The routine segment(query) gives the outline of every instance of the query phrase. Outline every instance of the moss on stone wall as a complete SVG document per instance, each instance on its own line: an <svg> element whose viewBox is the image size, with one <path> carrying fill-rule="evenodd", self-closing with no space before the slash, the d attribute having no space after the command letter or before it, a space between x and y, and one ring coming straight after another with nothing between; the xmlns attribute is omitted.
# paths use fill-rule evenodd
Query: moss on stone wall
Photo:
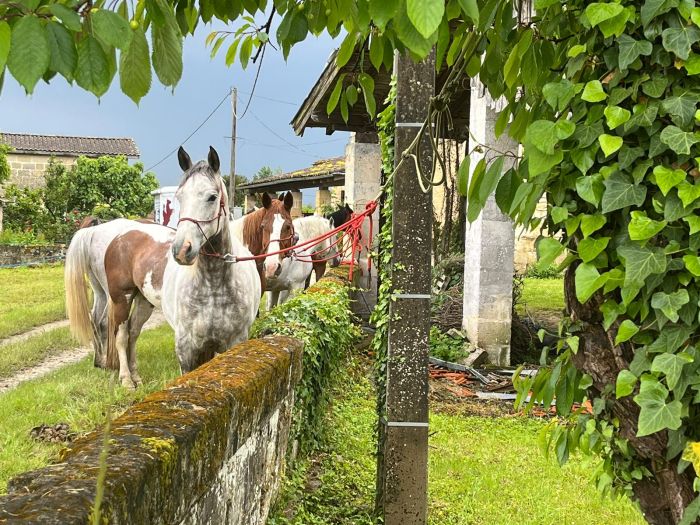
<svg viewBox="0 0 700 525"><path fill-rule="evenodd" d="M110 523L174 523L186 516L195 501L212 486L224 463L289 396L301 373L302 343L289 337L269 337L243 343L220 355L196 370L177 379L165 389L148 396L113 422L109 443L103 514ZM0 520L65 524L86 522L92 510L103 434L97 431L77 440L62 453L61 463L15 477L9 484L9 494L0 498Z"/></svg>

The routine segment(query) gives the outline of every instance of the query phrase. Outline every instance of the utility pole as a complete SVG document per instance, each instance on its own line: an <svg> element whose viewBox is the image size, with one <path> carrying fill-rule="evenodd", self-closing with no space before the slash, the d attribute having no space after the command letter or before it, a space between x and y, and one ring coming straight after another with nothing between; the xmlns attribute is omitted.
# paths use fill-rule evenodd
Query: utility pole
<svg viewBox="0 0 700 525"><path fill-rule="evenodd" d="M237 90L234 86L231 91L232 117L231 149L230 173L229 188L229 210L232 217L234 212L235 202L236 181L235 170L236 145L237 109Z"/></svg>
<svg viewBox="0 0 700 525"><path fill-rule="evenodd" d="M418 174L414 163L409 160L401 165L394 177L393 215L392 288L393 300L390 304L386 388L383 455L378 474L381 498L379 504L385 525L425 525L427 517L428 405L428 362L430 315L432 224L432 194L422 192L417 179ZM428 113L430 100L435 91L435 52L416 64L407 53L395 55L394 70L397 80L395 144L396 163L400 162L402 152L412 143ZM432 166L432 151L429 140L427 136L420 144L422 168L428 174Z"/></svg>

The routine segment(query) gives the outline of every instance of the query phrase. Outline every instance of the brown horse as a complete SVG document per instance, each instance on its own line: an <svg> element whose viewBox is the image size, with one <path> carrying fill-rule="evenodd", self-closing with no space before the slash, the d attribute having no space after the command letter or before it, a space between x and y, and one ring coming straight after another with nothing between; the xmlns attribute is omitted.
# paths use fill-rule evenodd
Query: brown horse
<svg viewBox="0 0 700 525"><path fill-rule="evenodd" d="M290 212L293 205L293 197L291 192L278 199L273 199L265 192L262 197L262 207L232 222L233 234L244 244L253 255L259 255L270 253L274 254L263 259L257 260L257 267L260 278L263 293L266 287L266 277L272 277L280 273L282 260L289 255L273 253L291 247L294 243L294 229Z"/></svg>

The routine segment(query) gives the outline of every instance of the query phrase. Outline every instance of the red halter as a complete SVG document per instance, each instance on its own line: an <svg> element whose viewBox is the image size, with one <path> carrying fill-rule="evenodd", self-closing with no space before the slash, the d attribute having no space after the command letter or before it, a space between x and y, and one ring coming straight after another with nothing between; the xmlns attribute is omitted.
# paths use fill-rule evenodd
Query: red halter
<svg viewBox="0 0 700 525"><path fill-rule="evenodd" d="M177 223L178 227L181 222L192 222L197 226L205 240L205 242L200 252L203 255L224 259L224 255L214 252L207 252L203 249L206 244L209 243L209 239L204 232L201 225L209 223L215 220L217 221L217 228L216 226L217 233L219 232L220 218L227 215L227 212L223 197L223 185L221 185L221 191L219 194L220 203L218 212L213 218L201 220L188 217L180 217Z"/></svg>

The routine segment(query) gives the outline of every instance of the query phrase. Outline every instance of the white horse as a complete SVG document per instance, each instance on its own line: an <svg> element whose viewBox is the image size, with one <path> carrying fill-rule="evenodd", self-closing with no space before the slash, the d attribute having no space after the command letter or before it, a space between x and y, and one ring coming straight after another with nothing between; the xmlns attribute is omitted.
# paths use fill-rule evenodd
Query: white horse
<svg viewBox="0 0 700 525"><path fill-rule="evenodd" d="M338 254L332 244L333 239L329 238L316 245L295 250L295 254L282 260L281 271L277 277L267 277L268 302L268 310L277 305L283 303L293 294L304 289L311 276L312 270L316 269L316 280L321 278L325 269L325 261L319 263L314 259L328 259L332 257L335 265ZM314 216L293 219L294 232L298 237L298 243L319 237L329 232L333 229L331 221L322 217ZM274 224L273 229L273 236L279 236L277 229L281 229L281 224Z"/></svg>
<svg viewBox="0 0 700 525"><path fill-rule="evenodd" d="M234 344L247 339L249 330L258 310L260 295L260 281L253 261L231 262L233 258L250 256L250 252L232 238L226 214L228 209L227 196L219 172L219 159L215 150L210 148L208 161L201 161L193 166L189 156L181 147L177 156L184 174L176 195L180 203L180 220L175 232L161 226L140 224L116 236L107 248L104 257L104 267L109 295L109 319L107 353L108 364L115 366L118 357L119 375L122 385L132 388L141 382L136 369L135 344L143 325L150 316L154 306L161 306L167 320L175 332L175 348L182 373L188 372ZM71 271L89 270L76 264ZM81 290L70 292L86 294L84 279ZM86 319L75 319L78 324ZM79 281L71 276L70 282Z"/></svg>

